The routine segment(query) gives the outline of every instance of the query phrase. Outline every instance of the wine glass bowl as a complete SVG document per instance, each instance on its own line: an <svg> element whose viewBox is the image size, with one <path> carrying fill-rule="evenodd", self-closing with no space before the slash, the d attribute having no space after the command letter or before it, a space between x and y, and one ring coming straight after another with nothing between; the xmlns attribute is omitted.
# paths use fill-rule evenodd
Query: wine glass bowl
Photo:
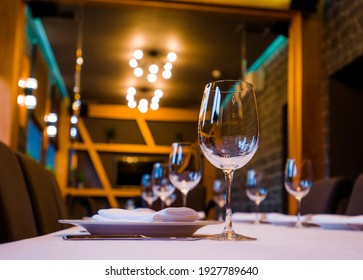
<svg viewBox="0 0 363 280"><path fill-rule="evenodd" d="M167 163L162 163L158 162L153 165L153 167L151 176L151 180L152 188L155 194L161 199L163 205L163 202L164 204L167 197L168 197L174 192L175 188L171 183L169 177L169 164Z"/></svg>
<svg viewBox="0 0 363 280"><path fill-rule="evenodd" d="M185 142L180 143L173 143L171 146L171 151L169 157L169 177L171 182L176 188L180 190L183 198L183 206L186 207L187 197L188 192L196 186L197 186L201 179L202 175L202 171L201 156L197 146L193 143Z"/></svg>
<svg viewBox="0 0 363 280"><path fill-rule="evenodd" d="M224 231L215 238L222 240L255 240L255 238L248 237L235 233L232 226L231 189L234 171L242 167L249 162L257 150L259 142L259 122L256 98L254 88L252 84L239 80L222 80L207 84L205 87L201 104L198 123L198 136L201 149L207 160L216 167L223 171L227 183L226 196L226 218Z"/></svg>
<svg viewBox="0 0 363 280"><path fill-rule="evenodd" d="M293 158L289 158L286 162L284 182L285 188L289 194L296 198L298 203L297 220L295 227L299 228L303 226L300 219L300 214L301 202L302 198L306 196L309 192L313 184L313 176L312 165L311 160L307 159L303 159L299 161Z"/></svg>
<svg viewBox="0 0 363 280"><path fill-rule="evenodd" d="M149 208L152 208L153 203L158 199L158 197L153 190L151 183L151 176L148 174L143 174L141 180L141 195L144 200L148 205Z"/></svg>
<svg viewBox="0 0 363 280"><path fill-rule="evenodd" d="M264 174L261 172L255 172L257 171L253 169L249 169L247 173L246 184L246 194L249 199L255 203L256 212L255 223L255 224L259 224L259 206L262 201L266 199L268 192L268 181Z"/></svg>

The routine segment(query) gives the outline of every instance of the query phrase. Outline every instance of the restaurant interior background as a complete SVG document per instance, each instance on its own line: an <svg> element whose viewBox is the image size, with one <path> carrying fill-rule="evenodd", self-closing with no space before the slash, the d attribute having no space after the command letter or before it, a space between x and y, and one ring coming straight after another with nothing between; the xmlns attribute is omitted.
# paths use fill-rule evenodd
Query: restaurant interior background
<svg viewBox="0 0 363 280"><path fill-rule="evenodd" d="M0 85L1 110L0 139L16 150L26 153L55 171L63 197L68 201L72 217L86 215L98 208L123 207L126 200L140 195L139 183L142 173L149 172L152 161L166 159L173 141L197 141L197 123L199 107L204 85L212 80L230 78L242 78L250 80L256 87L261 125L261 139L258 151L252 161L236 173L233 185L233 210L252 211L253 204L245 196L243 186L247 169L253 167L263 171L269 176L270 186L268 198L261 205L261 211L280 212L294 212L294 206L283 189L283 176L284 162L287 156L310 157L313 161L315 180L330 176L345 176L352 180L363 170L363 129L363 85L359 75L363 67L363 28L358 15L363 13L362 1L337 0L323 1L312 0L248 1L119 1L114 0L82 1L20 1L6 0L1 2L0 37L1 48ZM135 49L143 49L150 60L162 60L170 50L177 54L170 79L160 79L154 83L135 77L129 62ZM149 109L146 113L127 107L127 88L136 87L135 100L146 98L150 101L157 86L163 91L158 110ZM212 199L212 187L214 179L222 175L205 160L202 183L195 189L206 188L205 204ZM50 137L46 132L51 123L43 118L52 112L58 115L56 136ZM32 90L19 87L18 80L36 77L38 89ZM38 103L34 109L27 109L18 96L35 95ZM71 123L71 115L79 116L77 124ZM71 128L77 129L77 136L70 137ZM76 64L79 57L83 57L83 64Z"/></svg>

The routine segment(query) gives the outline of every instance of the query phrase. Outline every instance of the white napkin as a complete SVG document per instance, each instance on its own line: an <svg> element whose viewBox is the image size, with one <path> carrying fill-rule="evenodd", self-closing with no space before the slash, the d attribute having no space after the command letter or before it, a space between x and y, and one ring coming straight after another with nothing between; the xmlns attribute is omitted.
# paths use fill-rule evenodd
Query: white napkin
<svg viewBox="0 0 363 280"><path fill-rule="evenodd" d="M237 212L236 212L232 214L232 221L235 222L255 222L256 217L256 213ZM259 217L262 218L264 213L259 213Z"/></svg>
<svg viewBox="0 0 363 280"><path fill-rule="evenodd" d="M296 223L297 219L297 216L295 215L288 215L280 213L268 213L262 218L263 222L275 224L285 224ZM301 216L300 218L302 222L303 221L305 217L303 216Z"/></svg>
<svg viewBox="0 0 363 280"><path fill-rule="evenodd" d="M314 216L313 214L309 220L310 222L318 224L325 223L345 224L363 224L363 215L353 216L340 215L328 214L315 214Z"/></svg>
<svg viewBox="0 0 363 280"><path fill-rule="evenodd" d="M96 221L119 222L178 222L193 222L199 219L199 214L194 210L190 208L182 207L169 207L157 212L148 210L149 209L141 210L129 210L116 208L106 209L102 209L97 212L99 214L93 215L92 219Z"/></svg>

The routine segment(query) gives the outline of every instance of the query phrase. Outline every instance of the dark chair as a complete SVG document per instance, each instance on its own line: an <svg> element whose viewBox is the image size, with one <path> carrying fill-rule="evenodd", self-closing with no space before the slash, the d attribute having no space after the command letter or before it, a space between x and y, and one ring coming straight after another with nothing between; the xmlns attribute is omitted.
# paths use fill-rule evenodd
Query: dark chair
<svg viewBox="0 0 363 280"><path fill-rule="evenodd" d="M354 183L352 192L350 196L350 197L346 211L346 215L362 215L363 213L363 173L361 173L356 179Z"/></svg>
<svg viewBox="0 0 363 280"><path fill-rule="evenodd" d="M19 162L24 174L25 181L27 186L33 209L38 232L39 236L63 229L63 226L57 221L60 219L67 218L65 207L61 197L59 189L53 174L42 165L36 161L25 155L20 153L16 153Z"/></svg>
<svg viewBox="0 0 363 280"><path fill-rule="evenodd" d="M345 178L341 177L333 177L314 182L313 186L307 196L302 199L301 208L301 214L335 214L346 210L342 210L344 202L350 195L352 189L352 185L351 181Z"/></svg>
<svg viewBox="0 0 363 280"><path fill-rule="evenodd" d="M31 203L20 166L13 152L8 146L1 142L0 143L0 243L9 242L37 236L37 232L36 225L32 209Z"/></svg>

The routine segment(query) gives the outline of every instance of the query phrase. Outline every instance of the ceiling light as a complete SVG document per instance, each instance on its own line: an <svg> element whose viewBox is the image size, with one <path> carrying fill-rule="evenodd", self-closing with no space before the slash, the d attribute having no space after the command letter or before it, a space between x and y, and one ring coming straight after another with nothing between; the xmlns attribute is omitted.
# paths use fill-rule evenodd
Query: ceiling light
<svg viewBox="0 0 363 280"><path fill-rule="evenodd" d="M150 105L150 108L155 111L156 110L159 108L159 104L157 103L152 102Z"/></svg>
<svg viewBox="0 0 363 280"><path fill-rule="evenodd" d="M131 58L133 59L130 59L129 64L132 68L136 68L138 65L138 63L136 59L135 58Z"/></svg>
<svg viewBox="0 0 363 280"><path fill-rule="evenodd" d="M137 104L135 100L129 100L128 103L128 107L132 109L136 108Z"/></svg>
<svg viewBox="0 0 363 280"><path fill-rule="evenodd" d="M163 95L163 91L159 89L156 89L154 92L154 96L160 99Z"/></svg>
<svg viewBox="0 0 363 280"><path fill-rule="evenodd" d="M54 125L49 125L46 130L48 137L55 137L57 134L57 127Z"/></svg>
<svg viewBox="0 0 363 280"><path fill-rule="evenodd" d="M170 71L164 70L166 71L163 71L162 75L164 79L170 79L172 75L171 71Z"/></svg>
<svg viewBox="0 0 363 280"><path fill-rule="evenodd" d="M70 120L71 124L75 124L74 125L78 123L78 117L76 115L72 115Z"/></svg>
<svg viewBox="0 0 363 280"><path fill-rule="evenodd" d="M137 77L141 77L143 75L143 71L140 67L136 67L138 68L135 68L134 73L135 76Z"/></svg>
<svg viewBox="0 0 363 280"><path fill-rule="evenodd" d="M36 90L38 87L38 83L36 79L31 77L24 80L25 79L20 79L18 82L18 86L25 89L29 89Z"/></svg>
<svg viewBox="0 0 363 280"><path fill-rule="evenodd" d="M171 62L175 62L177 58L177 57L176 53L172 52L169 52L167 56L167 59Z"/></svg>
<svg viewBox="0 0 363 280"><path fill-rule="evenodd" d="M155 83L157 79L157 78L156 74L153 74L151 73L147 75L147 80L151 83Z"/></svg>
<svg viewBox="0 0 363 280"><path fill-rule="evenodd" d="M26 95L25 98L25 102L24 102L27 109L35 109L35 108L37 104L37 98L35 96L31 95Z"/></svg>
<svg viewBox="0 0 363 280"><path fill-rule="evenodd" d="M141 50L135 50L133 53L134 58L139 60L140 59L143 57L143 51Z"/></svg>

